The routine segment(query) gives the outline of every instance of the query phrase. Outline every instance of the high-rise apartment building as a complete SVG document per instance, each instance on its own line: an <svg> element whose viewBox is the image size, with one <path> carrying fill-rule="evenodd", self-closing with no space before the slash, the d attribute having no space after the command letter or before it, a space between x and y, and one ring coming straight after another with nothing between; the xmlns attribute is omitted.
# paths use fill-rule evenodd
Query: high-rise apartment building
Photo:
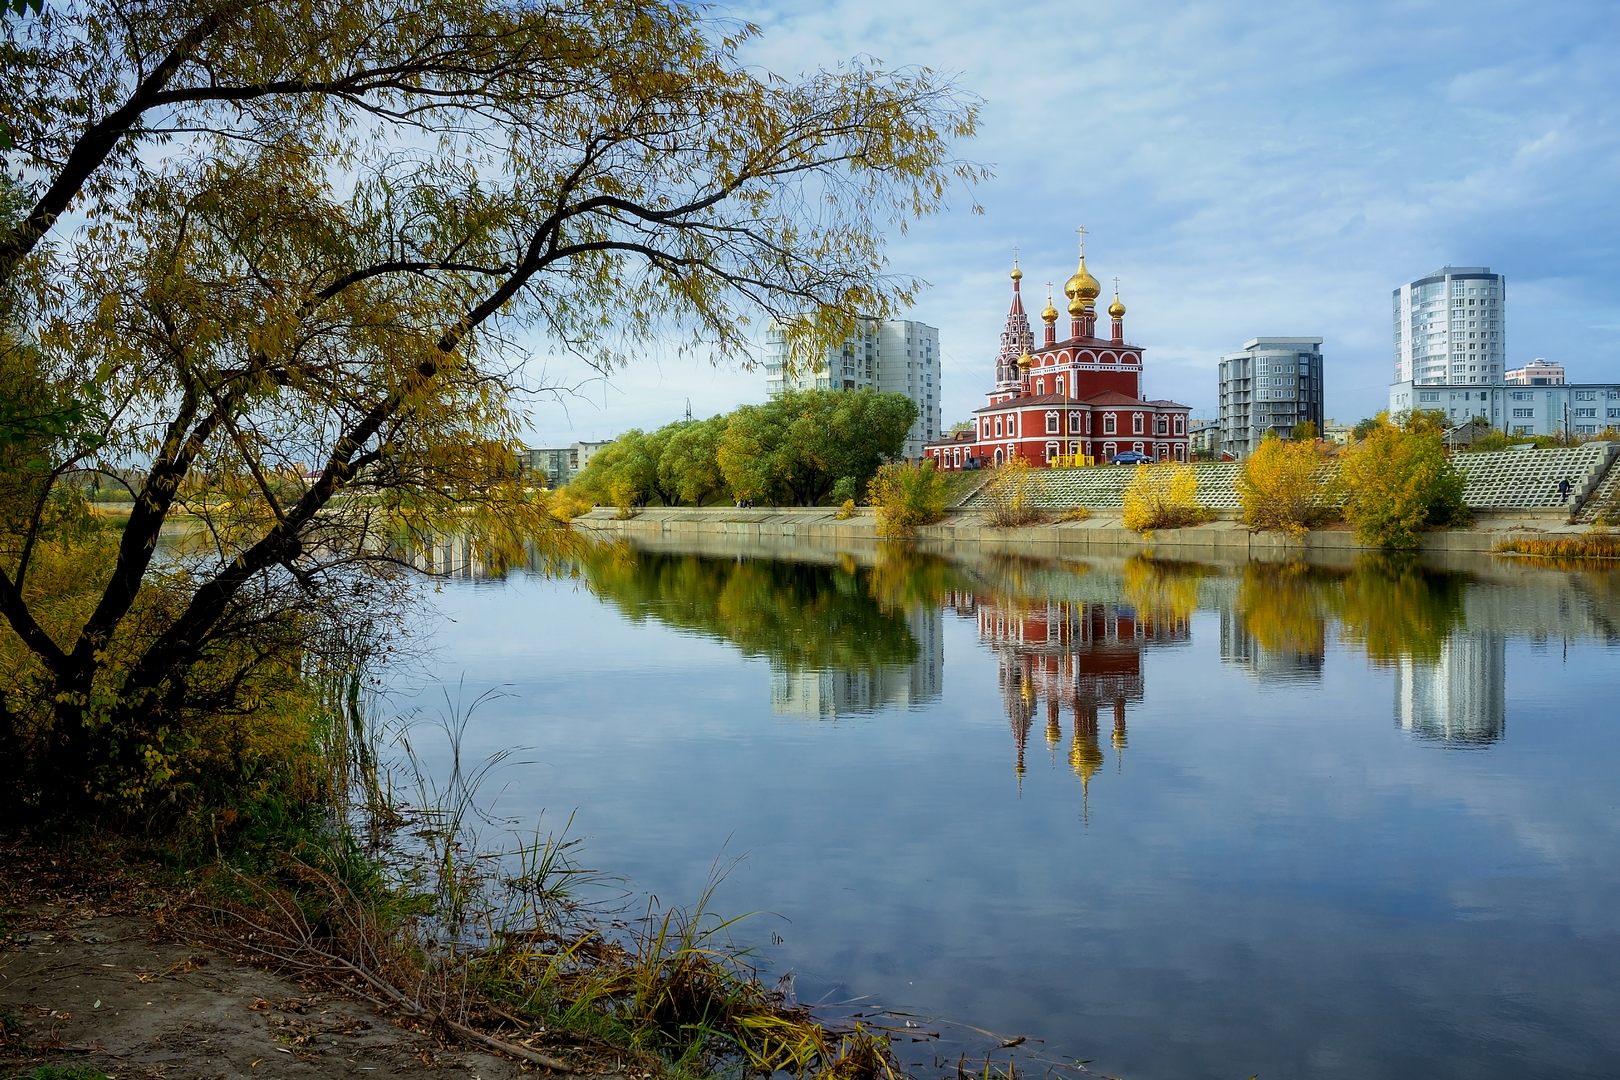
<svg viewBox="0 0 1620 1080"><path fill-rule="evenodd" d="M1561 386L1567 383L1565 368L1562 364L1547 361L1539 356L1520 368L1507 370L1504 374L1504 382L1510 385Z"/></svg>
<svg viewBox="0 0 1620 1080"><path fill-rule="evenodd" d="M1253 452L1269 432L1287 438L1299 423L1313 423L1319 435L1324 427L1322 337L1256 337L1245 342L1242 351L1222 355L1219 363L1220 451L1241 458Z"/></svg>
<svg viewBox="0 0 1620 1080"><path fill-rule="evenodd" d="M915 321L862 319L852 336L810 362L796 361L789 369L787 340L780 325L773 325L767 335L766 367L768 395L775 397L790 389L864 389L905 394L917 407L917 418L908 433L902 453L906 458L919 459L927 443L938 439L941 428L938 328Z"/></svg>
<svg viewBox="0 0 1620 1080"><path fill-rule="evenodd" d="M1445 267L1400 287L1393 291L1393 326L1395 351L1394 382L1418 385L1447 384L1500 384L1505 371L1505 276L1490 272L1488 267Z"/></svg>

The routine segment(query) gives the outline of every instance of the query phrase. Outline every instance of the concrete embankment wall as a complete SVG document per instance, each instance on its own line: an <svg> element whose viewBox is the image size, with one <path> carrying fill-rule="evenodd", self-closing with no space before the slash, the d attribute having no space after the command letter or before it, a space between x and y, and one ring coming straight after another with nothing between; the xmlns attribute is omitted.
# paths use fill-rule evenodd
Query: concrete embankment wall
<svg viewBox="0 0 1620 1080"><path fill-rule="evenodd" d="M1122 526L1122 494L1135 469L1112 467L1038 472L1035 503L1055 511L1081 505L1093 511L1091 520L1012 529L990 527L982 506L982 492L976 492L940 524L919 529L917 540L933 548L972 543L985 549L1047 554L1107 547L1174 551L1189 557L1257 558L1326 557L1363 551L1349 528L1335 527L1292 538L1276 533L1254 533L1236 520L1239 502L1235 486L1241 465L1226 463L1198 465L1199 502L1216 509L1223 519L1190 528L1157 531L1146 538ZM1570 512L1599 502L1620 484L1620 443L1588 443L1577 447L1458 455L1455 459L1467 478L1465 501L1478 516L1473 527L1437 531L1424 536L1423 551L1434 554L1488 552L1505 539L1584 531L1585 526L1569 524ZM587 528L636 538L724 537L771 544L869 544L878 540L874 513L867 507L842 520L832 508L780 509L711 507L644 509L623 520L611 509L599 509L577 520ZM1568 478L1573 490L1569 500L1559 497L1559 480Z"/></svg>
<svg viewBox="0 0 1620 1080"><path fill-rule="evenodd" d="M1542 512L1569 514L1600 500L1594 497L1606 475L1620 473L1612 466L1620 452L1620 443L1592 442L1573 447L1460 453L1452 459L1465 478L1464 503L1472 510L1491 513ZM1053 510L1080 505L1095 510L1119 510L1136 469L1125 465L1087 468L1040 470L1031 473L1030 502ZM1238 518L1242 506L1237 484L1244 468L1240 462L1194 464L1199 502L1224 517ZM985 509L986 493L982 487L962 502L965 510ZM1324 479L1337 471L1331 460L1323 469ZM1569 480L1570 495L1560 495L1560 483Z"/></svg>
<svg viewBox="0 0 1620 1080"><path fill-rule="evenodd" d="M955 510L944 522L918 530L917 540L933 548L967 545L1032 554L1058 554L1065 550L1094 550L1101 547L1151 548L1197 558L1202 554L1269 559L1362 551L1349 528L1317 530L1297 539L1273 533L1253 533L1239 522L1222 520L1184 529L1161 530L1146 538L1124 527L1117 515L1100 514L1089 520L1011 529L990 527L982 513ZM877 542L875 515L867 508L842 521L832 509L645 509L626 519L619 519L615 510L598 508L575 523L603 533L675 541L682 537L730 537L741 541L825 546L846 543L862 545ZM1487 552L1507 537L1584 531L1568 524L1564 512L1483 517L1473 528L1438 531L1425 536L1425 552Z"/></svg>

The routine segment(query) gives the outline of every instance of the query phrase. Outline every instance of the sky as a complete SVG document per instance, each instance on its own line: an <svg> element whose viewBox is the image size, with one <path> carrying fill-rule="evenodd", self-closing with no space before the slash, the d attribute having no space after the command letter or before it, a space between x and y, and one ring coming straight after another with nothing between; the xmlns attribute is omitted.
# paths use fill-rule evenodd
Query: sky
<svg viewBox="0 0 1620 1080"><path fill-rule="evenodd" d="M943 424L965 419L983 403L1011 292L1008 274L1016 247L1031 313L1075 270L1078 226L1085 225L1087 266L1109 288L1118 275L1127 339L1145 347L1143 396L1183 401L1201 418L1217 413L1216 362L1255 335L1323 337L1326 415L1349 424L1386 407L1393 366L1391 290L1444 265L1483 265L1507 276L1507 365L1542 357L1565 364L1571 381L1620 383L1620 4L1591 0L1368 0L1358 4L1287 0L1137 1L1108 6L838 0L717 6L714 15L757 22L764 34L743 53L746 63L790 76L863 54L895 66L930 66L984 102L979 136L956 147L961 156L990 166L993 178L888 244L889 271L929 283L907 316L940 328ZM625 429L720 413L765 396L764 374L659 353L531 410L531 437L538 446L612 437ZM541 358L551 376L570 382L566 360Z"/></svg>

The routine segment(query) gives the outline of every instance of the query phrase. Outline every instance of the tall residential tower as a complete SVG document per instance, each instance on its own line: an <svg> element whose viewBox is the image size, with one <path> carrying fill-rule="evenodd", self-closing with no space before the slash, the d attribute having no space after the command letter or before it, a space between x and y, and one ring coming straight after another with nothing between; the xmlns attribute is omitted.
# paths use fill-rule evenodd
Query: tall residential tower
<svg viewBox="0 0 1620 1080"><path fill-rule="evenodd" d="M900 393L911 399L917 407L917 418L907 435L901 455L911 460L921 457L925 445L939 437L941 425L938 328L914 321L861 319L851 337L810 362L800 361L789 367L787 339L781 327L773 324L767 337L767 393L774 398L789 389L869 389L883 393Z"/></svg>
<svg viewBox="0 0 1620 1080"><path fill-rule="evenodd" d="M1393 321L1395 358L1393 382L1417 385L1461 384L1500 385L1505 371L1505 276L1490 272L1488 267L1445 267L1393 290Z"/></svg>
<svg viewBox="0 0 1620 1080"><path fill-rule="evenodd" d="M1243 351L1223 355L1219 361L1220 451L1242 458L1253 452L1269 432L1288 438L1298 424L1310 422L1321 436L1324 426L1322 337L1257 337L1244 342Z"/></svg>

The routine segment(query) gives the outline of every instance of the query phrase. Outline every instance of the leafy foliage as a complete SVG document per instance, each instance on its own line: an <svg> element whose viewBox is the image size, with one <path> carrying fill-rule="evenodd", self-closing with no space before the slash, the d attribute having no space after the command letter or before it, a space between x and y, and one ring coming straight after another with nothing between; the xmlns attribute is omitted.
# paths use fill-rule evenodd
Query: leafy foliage
<svg viewBox="0 0 1620 1080"><path fill-rule="evenodd" d="M810 506L853 498L866 487L880 465L897 454L915 417L915 404L903 395L866 391L802 390L706 420L676 422L648 434L633 429L598 451L569 487L586 498L619 506L623 512L655 501L665 505L700 504L726 491L737 501Z"/></svg>
<svg viewBox="0 0 1620 1080"><path fill-rule="evenodd" d="M869 60L791 80L761 72L738 58L755 27L709 23L700 8L619 0L521 4L313 0L298 10L177 0L87 0L0 22L0 127L12 141L4 162L23 190L20 208L0 217L0 325L26 328L36 382L7 394L8 451L37 464L11 492L0 561L0 650L15 659L0 682L0 751L21 779L3 792L12 803L133 814L182 806L184 761L221 716L251 740L260 710L297 707L289 686L301 673L386 644L410 553L453 524L502 562L533 536L557 537L548 499L534 498L517 477L514 394L537 390L523 372L533 336L605 370L670 336L725 357L748 355L753 316L813 312L802 332L841 341L854 312L882 318L909 301L916 283L878 277L885 229L940 207L948 186L983 175L950 155L951 140L972 134L976 108L929 70L886 71ZM89 472L129 479L133 510L119 536L90 529L65 492ZM177 519L194 525L185 543L159 552L158 535ZM833 479L859 470L837 461Z"/></svg>
<svg viewBox="0 0 1620 1080"><path fill-rule="evenodd" d="M1212 511L1198 503L1196 470L1190 465L1171 461L1153 464L1139 464L1123 496L1123 522L1128 529L1145 534L1156 529L1185 527L1213 520Z"/></svg>
<svg viewBox="0 0 1620 1080"><path fill-rule="evenodd" d="M1242 506L1244 522L1253 529L1282 531L1297 536L1316 526L1328 515L1330 507L1326 499L1327 478L1323 475L1324 451L1314 440L1286 442L1269 433L1247 461L1236 485Z"/></svg>
<svg viewBox="0 0 1620 1080"><path fill-rule="evenodd" d="M746 655L767 657L775 665L789 671L869 671L881 665L910 663L919 648L901 613L873 598L867 573L852 565L846 567L643 553L604 548L583 560L584 579L591 591L636 620L650 618L734 644Z"/></svg>
<svg viewBox="0 0 1620 1080"><path fill-rule="evenodd" d="M1046 515L1035 502L1035 488L1040 482L1029 462L1022 457L1014 456L996 468L986 484L983 498L988 508L987 521L995 527L1017 527L1039 523L1045 520Z"/></svg>
<svg viewBox="0 0 1620 1080"><path fill-rule="evenodd" d="M1365 438L1343 455L1339 477L1342 486L1344 511L1361 543L1385 549L1416 548L1424 529L1467 522L1468 513L1462 499L1466 480L1447 457L1442 427L1426 414L1411 414L1398 426L1381 413L1378 422Z"/></svg>
<svg viewBox="0 0 1620 1080"><path fill-rule="evenodd" d="M876 509L876 529L879 536L888 539L903 539L912 535L917 527L939 521L944 515L947 496L944 477L930 460L922 463L891 463L881 467L871 482L868 492L868 500Z"/></svg>
<svg viewBox="0 0 1620 1080"><path fill-rule="evenodd" d="M865 391L803 390L788 392L761 405L742 407L731 415L718 447L719 468L729 488L741 499L791 505L817 505L827 500L842 481L849 497L866 488L881 464L897 455L916 416L916 405L904 395Z"/></svg>
<svg viewBox="0 0 1620 1080"><path fill-rule="evenodd" d="M1361 558L1330 601L1339 618L1344 639L1363 648L1374 665L1388 666L1407 658L1430 662L1438 660L1446 640L1462 624L1464 583L1458 576L1426 571L1413 556L1402 553L1374 553Z"/></svg>

